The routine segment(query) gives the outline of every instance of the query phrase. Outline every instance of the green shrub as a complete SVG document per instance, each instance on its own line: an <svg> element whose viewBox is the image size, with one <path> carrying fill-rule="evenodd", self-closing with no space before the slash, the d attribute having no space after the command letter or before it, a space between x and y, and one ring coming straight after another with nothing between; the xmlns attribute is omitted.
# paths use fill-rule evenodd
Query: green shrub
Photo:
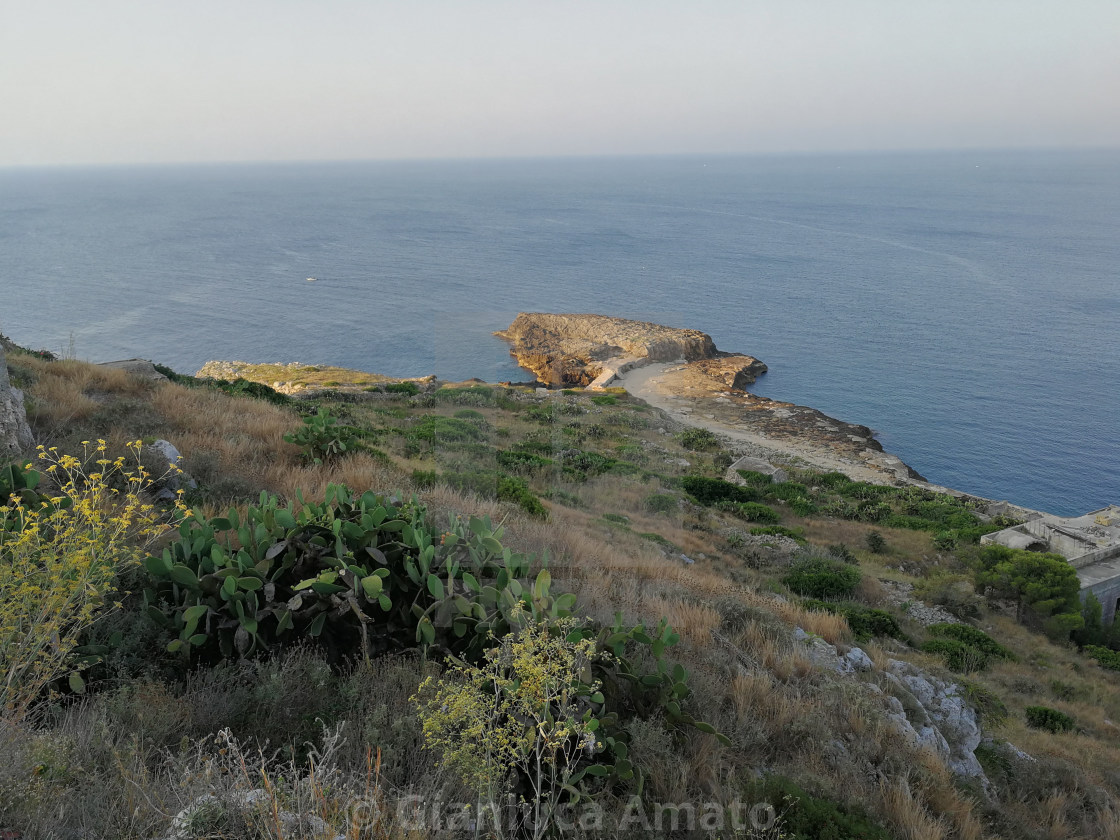
<svg viewBox="0 0 1120 840"><path fill-rule="evenodd" d="M1067 714L1045 706L1028 706L1025 710L1027 724L1033 728L1045 730L1057 734L1074 730L1076 725L1075 720Z"/></svg>
<svg viewBox="0 0 1120 840"><path fill-rule="evenodd" d="M979 651L990 658L1013 660L1014 656L1008 649L999 644L984 632L969 625L948 623L937 623L926 628L931 635L957 640Z"/></svg>
<svg viewBox="0 0 1120 840"><path fill-rule="evenodd" d="M857 568L829 559L818 557L806 557L795 562L788 573L782 578L782 582L797 594L823 600L831 600L850 596L860 581L861 575Z"/></svg>
<svg viewBox="0 0 1120 840"><path fill-rule="evenodd" d="M1085 653L1097 661L1103 667L1107 669L1120 671L1120 652L1114 651L1106 647L1095 645L1088 645L1083 649Z"/></svg>
<svg viewBox="0 0 1120 840"><path fill-rule="evenodd" d="M869 550L877 555L885 552L886 548L886 542L882 534L877 531L870 531L866 536L866 544Z"/></svg>
<svg viewBox="0 0 1120 840"><path fill-rule="evenodd" d="M600 406L612 406L618 404L618 399L616 396L608 394L601 395L598 395L591 397L591 402Z"/></svg>
<svg viewBox="0 0 1120 840"><path fill-rule="evenodd" d="M883 610L856 604L841 604L813 599L804 599L801 605L807 609L821 610L843 615L846 619L856 641L866 641L876 637L885 637L905 639L905 635L893 615Z"/></svg>
<svg viewBox="0 0 1120 840"><path fill-rule="evenodd" d="M744 502L737 505L736 514L742 518L751 521L773 524L780 522L781 518L780 514L772 508L766 505L754 502Z"/></svg>
<svg viewBox="0 0 1120 840"><path fill-rule="evenodd" d="M433 470L421 470L417 469L412 472L412 482L417 488L425 489L433 487L437 482L439 478L439 474Z"/></svg>
<svg viewBox="0 0 1120 840"><path fill-rule="evenodd" d="M707 429L699 428L689 428L676 436L679 443L686 449L694 451L707 451L718 449L720 445L717 436Z"/></svg>
<svg viewBox="0 0 1120 840"><path fill-rule="evenodd" d="M416 396L420 391L419 386L413 382L406 381L402 382L384 384L383 389L386 393L393 394L398 394L408 396Z"/></svg>
<svg viewBox="0 0 1120 840"><path fill-rule="evenodd" d="M563 452L560 459L564 472L578 481L584 481L591 477L605 473L619 467L629 470L634 470L634 466L597 453L578 450L568 450Z"/></svg>
<svg viewBox="0 0 1120 840"><path fill-rule="evenodd" d="M671 494L655 493L646 497L645 502L646 508L652 512L664 514L675 512L679 510L679 499Z"/></svg>
<svg viewBox="0 0 1120 840"><path fill-rule="evenodd" d="M848 807L831 800L810 794L786 777L770 775L754 785L747 795L751 801L772 803L780 817L780 836L786 840L891 840L891 835L857 807Z"/></svg>
<svg viewBox="0 0 1120 840"><path fill-rule="evenodd" d="M624 515L611 512L603 514L602 518L606 521L621 525L627 525L630 523L630 519Z"/></svg>
<svg viewBox="0 0 1120 840"><path fill-rule="evenodd" d="M818 506L810 499L806 497L798 497L788 501L792 511L799 516L810 516L818 511Z"/></svg>
<svg viewBox="0 0 1120 840"><path fill-rule="evenodd" d="M543 518L547 516L547 510L539 499L522 479L511 476L500 476L496 486L496 495L498 499L512 502L519 505L523 510L532 515Z"/></svg>
<svg viewBox="0 0 1120 840"><path fill-rule="evenodd" d="M773 477L768 474L755 471L741 469L736 471L739 476L750 486L763 487L767 487L773 484Z"/></svg>
<svg viewBox="0 0 1120 840"><path fill-rule="evenodd" d="M756 536L782 536L790 538L800 542L804 542L804 531L800 528L790 528L779 525L770 525L768 526L757 526L750 528L749 533Z"/></svg>
<svg viewBox="0 0 1120 840"><path fill-rule="evenodd" d="M947 667L960 673L969 673L985 669L990 661L990 657L982 652L958 640L946 638L936 638L928 640L922 644L920 648L923 652L941 655L945 660Z"/></svg>
<svg viewBox="0 0 1120 840"><path fill-rule="evenodd" d="M848 546L843 543L829 545L827 549L830 554L837 559L847 564L858 565L858 559Z"/></svg>
<svg viewBox="0 0 1120 840"><path fill-rule="evenodd" d="M407 436L412 439L432 443L449 443L482 440L483 434L477 425L462 419L431 415L418 418L418 422L408 431Z"/></svg>
<svg viewBox="0 0 1120 840"><path fill-rule="evenodd" d="M554 461L526 451L500 451L496 453L497 463L503 468L512 472L532 472L551 465Z"/></svg>
<svg viewBox="0 0 1120 840"><path fill-rule="evenodd" d="M737 503L755 502L759 497L758 490L739 486L721 479L710 478L701 476L686 476L681 479L681 487L701 504L706 505L712 505L721 501L729 501Z"/></svg>
<svg viewBox="0 0 1120 840"><path fill-rule="evenodd" d="M965 679L958 679L957 682L961 689L962 695L976 710L985 723L990 726L997 726L1004 722L1009 714L1007 707L996 693L982 685Z"/></svg>

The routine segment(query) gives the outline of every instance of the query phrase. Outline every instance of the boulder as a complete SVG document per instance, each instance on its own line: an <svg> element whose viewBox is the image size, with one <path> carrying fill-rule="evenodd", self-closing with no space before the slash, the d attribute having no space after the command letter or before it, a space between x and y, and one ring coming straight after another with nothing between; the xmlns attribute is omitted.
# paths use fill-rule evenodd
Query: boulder
<svg viewBox="0 0 1120 840"><path fill-rule="evenodd" d="M888 717L892 718L900 730L938 752L954 773L979 779L986 784L987 780L982 767L974 753L982 738L977 711L968 702L958 684L935 677L911 664L891 659L885 675L897 692L914 699L917 708L909 715L897 716L904 707L896 698Z"/></svg>
<svg viewBox="0 0 1120 840"><path fill-rule="evenodd" d="M748 456L744 456L730 465L725 474L725 480L740 485L746 485L747 481L738 474L738 470L743 470L765 474L770 476L773 482L779 483L788 481L788 474L782 468L777 467L762 459Z"/></svg>
<svg viewBox="0 0 1120 840"><path fill-rule="evenodd" d="M152 454L154 458L166 463L166 477L158 480L155 499L162 501L174 501L178 496L178 490L197 489L197 482L187 474L181 471L180 462L182 457L176 447L167 440L159 439L144 447L145 451Z"/></svg>
<svg viewBox="0 0 1120 840"><path fill-rule="evenodd" d="M34 439L27 421L22 391L11 386L3 346L0 344L0 459L8 459L15 458L34 447Z"/></svg>

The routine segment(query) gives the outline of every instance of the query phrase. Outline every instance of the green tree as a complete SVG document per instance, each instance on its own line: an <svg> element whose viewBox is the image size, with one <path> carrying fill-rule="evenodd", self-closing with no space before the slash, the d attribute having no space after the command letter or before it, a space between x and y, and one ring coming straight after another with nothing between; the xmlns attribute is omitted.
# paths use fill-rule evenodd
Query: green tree
<svg viewBox="0 0 1120 840"><path fill-rule="evenodd" d="M1021 621L1032 615L1041 620L1048 633L1057 636L1067 635L1084 625L1079 598L1080 584L1076 571L1061 555L1032 552L993 545L981 549L976 577L977 588L989 590L998 597L1010 598L1016 600L1017 618Z"/></svg>

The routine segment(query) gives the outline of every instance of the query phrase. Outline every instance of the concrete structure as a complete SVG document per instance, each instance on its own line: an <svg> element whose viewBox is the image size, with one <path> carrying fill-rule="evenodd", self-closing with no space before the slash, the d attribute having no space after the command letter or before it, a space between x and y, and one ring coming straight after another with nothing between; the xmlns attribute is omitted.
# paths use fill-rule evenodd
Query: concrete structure
<svg viewBox="0 0 1120 840"><path fill-rule="evenodd" d="M782 468L775 466L764 460L748 456L744 456L735 461L725 472L725 480L740 485L748 484L737 472L743 470L761 473L770 476L773 482L778 483L788 481L788 475Z"/></svg>
<svg viewBox="0 0 1120 840"><path fill-rule="evenodd" d="M1107 624L1113 621L1120 607L1120 506L1112 505L1071 519L1042 514L1019 525L981 537L981 544L997 544L1018 549L1056 553L1064 556L1077 571L1081 584L1081 596L1083 600L1092 592L1102 604L1102 619Z"/></svg>

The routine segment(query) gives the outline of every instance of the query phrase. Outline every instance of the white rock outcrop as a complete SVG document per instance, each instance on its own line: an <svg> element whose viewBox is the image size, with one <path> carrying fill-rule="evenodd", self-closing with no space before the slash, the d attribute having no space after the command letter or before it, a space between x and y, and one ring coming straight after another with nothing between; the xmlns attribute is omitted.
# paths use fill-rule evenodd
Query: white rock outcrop
<svg viewBox="0 0 1120 840"><path fill-rule="evenodd" d="M0 459L14 458L33 447L34 439L27 421L22 391L11 386L3 347L0 344Z"/></svg>
<svg viewBox="0 0 1120 840"><path fill-rule="evenodd" d="M888 716L902 732L938 753L954 773L987 782L983 769L974 752L983 738L976 711L963 695L960 686L953 682L939 679L908 663L891 659L884 675L897 692L914 699L909 709L895 696L888 696Z"/></svg>

